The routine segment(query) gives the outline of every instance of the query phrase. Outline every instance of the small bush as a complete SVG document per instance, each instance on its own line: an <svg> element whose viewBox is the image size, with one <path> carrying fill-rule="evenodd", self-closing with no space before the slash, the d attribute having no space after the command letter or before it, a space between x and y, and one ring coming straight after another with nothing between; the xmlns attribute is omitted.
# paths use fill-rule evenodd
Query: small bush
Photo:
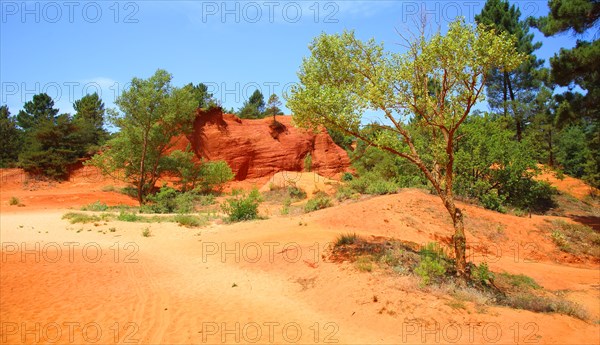
<svg viewBox="0 0 600 345"><path fill-rule="evenodd" d="M357 259L355 264L356 264L357 269L364 272L371 272L373 269L373 264L370 257L368 256L362 256Z"/></svg>
<svg viewBox="0 0 600 345"><path fill-rule="evenodd" d="M366 194L377 195L391 194L396 193L398 189L397 185L393 182L381 180L376 180L378 181L373 181L367 186L365 190Z"/></svg>
<svg viewBox="0 0 600 345"><path fill-rule="evenodd" d="M571 223L560 220L554 220L550 229L550 235L554 243L563 251L575 254L585 254L600 258L600 234L596 232L591 228L585 225L576 223Z"/></svg>
<svg viewBox="0 0 600 345"><path fill-rule="evenodd" d="M20 204L20 200L16 197L15 198L14 196L9 199L9 205L18 205Z"/></svg>
<svg viewBox="0 0 600 345"><path fill-rule="evenodd" d="M301 200L305 199L307 197L307 193L302 189L298 187L294 186L290 186L286 188L289 195L292 199Z"/></svg>
<svg viewBox="0 0 600 345"><path fill-rule="evenodd" d="M314 197L307 202L304 208L305 212L311 212L322 209L330 207L333 205L331 199L326 195L320 194L322 193L317 193Z"/></svg>
<svg viewBox="0 0 600 345"><path fill-rule="evenodd" d="M414 271L422 280L422 285L428 285L434 283L438 283L442 281L446 273L446 267L442 261L434 259L430 257L424 257Z"/></svg>
<svg viewBox="0 0 600 345"><path fill-rule="evenodd" d="M493 275L489 270L487 263L483 262L478 266L474 266L471 273L471 277L472 281L481 286L489 286L492 279L493 279Z"/></svg>
<svg viewBox="0 0 600 345"><path fill-rule="evenodd" d="M480 199L482 204L484 208L503 213L507 212L506 211L503 205L505 199L498 194L497 190L493 189L482 195Z"/></svg>
<svg viewBox="0 0 600 345"><path fill-rule="evenodd" d="M147 227L142 230L142 236L145 237L150 237L152 235L151 230Z"/></svg>
<svg viewBox="0 0 600 345"><path fill-rule="evenodd" d="M215 204L216 200L215 201L215 196L211 194L207 194L205 195L199 195L197 198L198 203L202 206L207 206Z"/></svg>
<svg viewBox="0 0 600 345"><path fill-rule="evenodd" d="M86 211L92 211L103 212L107 210L108 208L107 204L101 203L99 200L95 202L82 207L81 210Z"/></svg>
<svg viewBox="0 0 600 345"><path fill-rule="evenodd" d="M345 185L340 185L336 192L335 196L338 201L341 201L346 200L352 198L355 193L354 189L352 187Z"/></svg>
<svg viewBox="0 0 600 345"><path fill-rule="evenodd" d="M142 218L134 213L124 212L126 211L121 211L119 215L117 216L117 220L121 221L130 222L136 222L141 220Z"/></svg>
<svg viewBox="0 0 600 345"><path fill-rule="evenodd" d="M346 182L349 181L353 180L354 176L350 173L349 172L345 172L342 176L341 180Z"/></svg>
<svg viewBox="0 0 600 345"><path fill-rule="evenodd" d="M347 233L349 234L343 234L339 236L336 240L335 245L338 246L348 245L355 244L358 239L358 235L355 233L351 233L353 234Z"/></svg>
<svg viewBox="0 0 600 345"><path fill-rule="evenodd" d="M558 313L567 315L578 318L585 321L588 317L587 312L578 304L567 300L540 296L525 292L519 292L521 293L512 294L501 300L501 304L508 306L513 308L545 313Z"/></svg>
<svg viewBox="0 0 600 345"><path fill-rule="evenodd" d="M228 215L228 221L233 222L245 221L258 218L258 207L262 199L257 189L253 189L248 195L243 195L228 199L221 206L222 210Z"/></svg>
<svg viewBox="0 0 600 345"><path fill-rule="evenodd" d="M309 153L305 156L304 161L304 169L305 171L310 172L312 168L312 157L310 153Z"/></svg>
<svg viewBox="0 0 600 345"><path fill-rule="evenodd" d="M101 217L94 215L90 215L79 213L74 212L70 212L63 215L62 219L68 219L71 224L80 223L89 223L101 221L102 219Z"/></svg>
<svg viewBox="0 0 600 345"><path fill-rule="evenodd" d="M528 276L521 274L516 275L508 273L501 273L495 276L495 280L497 284L502 285L508 285L513 288L518 290L537 289L541 289L541 286L532 278Z"/></svg>
<svg viewBox="0 0 600 345"><path fill-rule="evenodd" d="M190 227L197 227L203 224L201 221L198 217L190 215L179 214L179 215L174 216L174 221L183 226Z"/></svg>
<svg viewBox="0 0 600 345"><path fill-rule="evenodd" d="M197 195L193 192L189 192L181 193L171 187L163 186L158 193L155 194L148 197L148 201L152 203L145 208L152 213L191 213L194 209L194 201Z"/></svg>
<svg viewBox="0 0 600 345"><path fill-rule="evenodd" d="M283 205L281 209L281 214L284 215L288 215L290 210L291 203L291 199L290 198L286 198L284 201Z"/></svg>

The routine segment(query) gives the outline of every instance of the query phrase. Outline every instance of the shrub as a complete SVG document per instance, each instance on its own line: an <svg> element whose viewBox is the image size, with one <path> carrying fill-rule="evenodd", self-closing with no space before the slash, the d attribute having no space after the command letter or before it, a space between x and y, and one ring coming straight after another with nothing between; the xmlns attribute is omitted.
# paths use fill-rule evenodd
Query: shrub
<svg viewBox="0 0 600 345"><path fill-rule="evenodd" d="M482 195L481 194L480 200L484 208L503 213L507 212L506 211L503 205L505 198L499 195L498 194L497 190L493 189Z"/></svg>
<svg viewBox="0 0 600 345"><path fill-rule="evenodd" d="M9 205L18 205L20 204L20 200L16 197L15 198L14 196L9 199Z"/></svg>
<svg viewBox="0 0 600 345"><path fill-rule="evenodd" d="M358 239L358 235L355 233L351 233L353 234L347 233L349 234L343 234L338 236L335 243L336 246L350 245L356 243Z"/></svg>
<svg viewBox="0 0 600 345"><path fill-rule="evenodd" d="M98 200L98 201L82 207L81 210L86 211L92 211L103 212L107 210L108 208L108 206L106 204L102 203Z"/></svg>
<svg viewBox="0 0 600 345"><path fill-rule="evenodd" d="M331 199L325 194L317 193L314 197L307 202L304 208L305 212L311 212L333 206Z"/></svg>
<svg viewBox="0 0 600 345"><path fill-rule="evenodd" d="M236 196L236 197L227 199L221 206L222 210L228 215L228 221L233 222L245 221L258 218L258 207L262 199L257 189L253 189L249 194L245 195L245 194Z"/></svg>
<svg viewBox="0 0 600 345"><path fill-rule="evenodd" d="M355 193L354 189L352 187L345 185L340 185L337 190L335 196L338 201L341 201L352 198L352 197Z"/></svg>
<svg viewBox="0 0 600 345"><path fill-rule="evenodd" d="M163 186L158 193L149 196L148 199L152 204L147 207L147 210L153 213L188 213L193 211L194 207L194 202L196 195L194 192L188 192L180 193L168 186Z"/></svg>
<svg viewBox="0 0 600 345"><path fill-rule="evenodd" d="M142 236L145 237L150 237L152 235L151 230L147 227L142 230Z"/></svg>
<svg viewBox="0 0 600 345"><path fill-rule="evenodd" d="M435 282L437 283L442 280L446 273L446 267L443 261L434 259L433 257L426 256L422 258L419 264L414 271L422 280L422 285L428 285Z"/></svg>
<svg viewBox="0 0 600 345"><path fill-rule="evenodd" d="M307 197L307 193L302 189L298 187L294 186L288 186L287 189L287 191L290 197L297 200L301 200L306 198Z"/></svg>
<svg viewBox="0 0 600 345"><path fill-rule="evenodd" d="M198 217L190 215L179 214L179 215L174 216L174 221L183 226L190 227L197 227L203 224L201 221Z"/></svg>
<svg viewBox="0 0 600 345"><path fill-rule="evenodd" d="M305 171L310 172L312 168L312 157L310 153L309 153L305 156L304 161L304 169Z"/></svg>
<svg viewBox="0 0 600 345"><path fill-rule="evenodd" d="M131 222L135 222L140 220L142 218L134 213L131 213L123 211L122 210L118 216L117 215L117 220L122 221Z"/></svg>
<svg viewBox="0 0 600 345"><path fill-rule="evenodd" d="M493 279L493 275L489 270L488 264L484 262L477 266L473 266L472 272L471 273L471 277L472 281L479 285L484 286L489 286L492 279Z"/></svg>
<svg viewBox="0 0 600 345"><path fill-rule="evenodd" d="M229 165L224 161L210 161L202 164L201 168L201 172L200 191L205 194L215 189L220 192L224 184L232 180L235 176Z"/></svg>
<svg viewBox="0 0 600 345"><path fill-rule="evenodd" d="M501 285L505 284L513 288L518 290L537 289L541 288L534 279L528 276L521 274L516 275L508 273L500 273L495 277L496 282Z"/></svg>
<svg viewBox="0 0 600 345"><path fill-rule="evenodd" d="M420 262L414 270L415 274L419 276L422 281L422 285L428 285L434 283L440 283L444 278L449 266L447 257L442 248L436 243L429 243L420 250Z"/></svg>
<svg viewBox="0 0 600 345"><path fill-rule="evenodd" d="M353 180L354 176L350 173L349 172L345 172L342 176L341 180L346 182L349 181Z"/></svg>
<svg viewBox="0 0 600 345"><path fill-rule="evenodd" d="M381 180L377 180L370 182L365 190L366 194L378 195L391 194L396 193L398 188L394 182Z"/></svg>
<svg viewBox="0 0 600 345"><path fill-rule="evenodd" d="M361 271L367 272L371 272L373 269L373 265L370 256L360 256L356 261L356 267Z"/></svg>
<svg viewBox="0 0 600 345"><path fill-rule="evenodd" d="M212 205L216 202L215 197L215 196L211 194L207 194L205 195L199 195L197 196L197 200L201 206L207 206Z"/></svg>
<svg viewBox="0 0 600 345"><path fill-rule="evenodd" d="M70 212L63 215L62 219L68 219L71 224L80 223L88 223L97 222L102 220L103 219L98 216L94 215L90 215L79 213L74 212Z"/></svg>

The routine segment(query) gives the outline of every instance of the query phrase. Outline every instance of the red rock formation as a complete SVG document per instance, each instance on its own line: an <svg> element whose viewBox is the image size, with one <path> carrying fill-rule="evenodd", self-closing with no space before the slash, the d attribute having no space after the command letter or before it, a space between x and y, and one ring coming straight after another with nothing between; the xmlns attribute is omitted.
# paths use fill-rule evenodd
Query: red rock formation
<svg viewBox="0 0 600 345"><path fill-rule="evenodd" d="M220 109L214 109L207 112L199 111L195 120L193 133L184 140L179 140L175 148L183 150L189 143L198 158L203 157L209 160L225 160L231 167L236 176L236 181L270 176L280 171L302 171L304 167L304 159L309 152L312 157L312 170L325 177L333 177L346 170L349 166L350 161L345 151L334 143L325 130L317 133L308 130L297 128L291 124L291 116L277 116L277 121L284 125L277 127L273 126L271 117L256 120L242 119L230 114L223 114Z"/></svg>

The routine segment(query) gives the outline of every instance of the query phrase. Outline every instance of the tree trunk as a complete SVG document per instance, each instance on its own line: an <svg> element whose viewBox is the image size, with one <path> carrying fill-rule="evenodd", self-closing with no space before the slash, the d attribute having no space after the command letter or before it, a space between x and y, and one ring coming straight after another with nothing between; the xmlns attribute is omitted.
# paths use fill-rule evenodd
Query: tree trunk
<svg viewBox="0 0 600 345"><path fill-rule="evenodd" d="M462 212L459 208L455 208L453 219L455 233L453 237L454 248L455 252L456 260L456 267L458 276L465 278L467 278L467 273L466 268L467 264L466 259L466 238L464 230L464 225Z"/></svg>
<svg viewBox="0 0 600 345"><path fill-rule="evenodd" d="M507 116L508 114L508 109L507 101L508 101L507 97L508 91L507 92L508 78L508 73L506 72L504 72L503 87L503 102L504 112L504 116Z"/></svg>
<svg viewBox="0 0 600 345"><path fill-rule="evenodd" d="M444 204L450 215L453 221L454 230L454 234L452 237L454 247L457 275L462 278L468 279L468 273L466 269L467 265L466 258L466 238L464 228L463 216L461 210L455 206L453 195L446 195L442 197Z"/></svg>
<svg viewBox="0 0 600 345"><path fill-rule="evenodd" d="M518 113L515 107L515 97L510 79L508 77L507 82L510 97L513 110L513 116L515 120L516 124L516 133L517 141L521 143L522 137L522 118L521 114ZM508 73L505 74L508 76Z"/></svg>

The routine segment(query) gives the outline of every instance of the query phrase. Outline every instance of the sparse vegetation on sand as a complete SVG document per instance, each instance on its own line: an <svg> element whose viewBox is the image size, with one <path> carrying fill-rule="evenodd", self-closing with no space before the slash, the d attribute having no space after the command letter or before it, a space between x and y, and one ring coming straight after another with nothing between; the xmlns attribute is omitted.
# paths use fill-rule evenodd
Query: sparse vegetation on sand
<svg viewBox="0 0 600 345"><path fill-rule="evenodd" d="M386 270L391 274L412 275L419 278L421 289L435 289L460 300L473 302L480 308L486 305L504 306L536 312L553 313L560 313L584 320L588 320L588 313L579 305L565 299L550 291L546 291L532 278L522 274L498 273L490 272L486 262L479 265L469 264L470 278L467 282L457 278L452 258L448 257L445 250L438 243L429 243L422 247L414 243L382 238L374 238L370 241L355 234L347 234L338 236L329 257L335 262L352 261L359 271L371 272L377 269ZM463 309L463 302L449 302L453 309Z"/></svg>
<svg viewBox="0 0 600 345"><path fill-rule="evenodd" d="M600 258L600 233L585 225L561 220L552 220L549 225L544 228L549 233L550 237L557 247L562 251L576 255L589 255L596 258Z"/></svg>

